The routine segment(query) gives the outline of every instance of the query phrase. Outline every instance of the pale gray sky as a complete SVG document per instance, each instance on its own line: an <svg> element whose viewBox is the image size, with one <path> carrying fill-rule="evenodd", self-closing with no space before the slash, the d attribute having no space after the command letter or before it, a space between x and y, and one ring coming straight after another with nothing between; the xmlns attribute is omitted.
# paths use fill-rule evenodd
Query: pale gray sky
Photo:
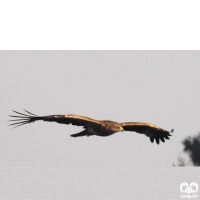
<svg viewBox="0 0 200 200"><path fill-rule="evenodd" d="M0 173L1 177L0 184L0 199L132 199L136 198L145 199L172 199L180 196L179 184L184 181L188 182L200 180L193 168L184 172L179 169L172 168L172 164L177 162L177 156L182 155L182 140L189 135L193 136L200 131L199 121L200 115L200 77L200 51L194 51L0 51L1 66L0 70L1 110L0 121L1 125L0 142ZM108 137L99 137L95 136L89 137L73 138L69 135L82 131L81 127L44 122L36 122L11 130L7 125L8 116L14 110L22 112L24 108L37 115L63 114L77 114L100 120L111 120L119 122L149 122L168 130L175 129L174 133L170 140L160 144L152 143L146 136L131 132L118 133ZM174 182L170 182L172 174L177 177ZM176 193L170 193L173 189Z"/></svg>

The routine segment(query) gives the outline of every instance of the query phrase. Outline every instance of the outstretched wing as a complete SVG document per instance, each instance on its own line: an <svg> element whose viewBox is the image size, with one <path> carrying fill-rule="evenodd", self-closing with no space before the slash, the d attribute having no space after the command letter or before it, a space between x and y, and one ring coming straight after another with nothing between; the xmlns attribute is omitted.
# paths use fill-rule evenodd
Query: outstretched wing
<svg viewBox="0 0 200 200"><path fill-rule="evenodd" d="M104 125L103 122L89 118L87 117L70 114L71 115L56 115L42 116L38 116L31 113L25 110L28 114L18 113L20 112L12 111L18 114L17 116L10 115L10 116L18 119L10 120L11 121L15 121L15 123L9 125L11 126L16 125L15 127L19 126L33 122L40 120L51 122L55 122L63 124L70 124L78 126L83 126L85 127L90 124L94 124L103 126Z"/></svg>
<svg viewBox="0 0 200 200"><path fill-rule="evenodd" d="M168 139L169 141L170 132L156 126L152 124L148 123L132 122L128 122L130 123L121 123L121 125L125 131L134 131L141 134L145 134L146 136L150 137L150 141L153 143L155 138L157 144L159 144L159 140L162 140L160 141L165 142L165 139ZM173 129L170 131L173 132Z"/></svg>

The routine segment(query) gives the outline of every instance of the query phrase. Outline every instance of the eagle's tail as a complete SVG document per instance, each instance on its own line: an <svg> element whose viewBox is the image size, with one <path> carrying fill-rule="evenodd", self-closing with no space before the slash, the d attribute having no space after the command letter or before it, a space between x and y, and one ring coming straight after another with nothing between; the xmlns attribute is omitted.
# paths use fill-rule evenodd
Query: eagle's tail
<svg viewBox="0 0 200 200"><path fill-rule="evenodd" d="M25 111L29 114L27 115L28 114L23 114L16 111L12 111L14 112L20 115L15 116L11 115L10 116L10 117L14 117L19 119L9 120L10 121L14 121L16 122L9 125L10 126L17 125L12 128L15 128L22 125L33 122L37 120L39 120L42 118L25 110L23 111Z"/></svg>
<svg viewBox="0 0 200 200"><path fill-rule="evenodd" d="M70 135L71 137L75 137L86 136L87 135L88 137L89 133L85 130L81 132L78 132L80 133Z"/></svg>

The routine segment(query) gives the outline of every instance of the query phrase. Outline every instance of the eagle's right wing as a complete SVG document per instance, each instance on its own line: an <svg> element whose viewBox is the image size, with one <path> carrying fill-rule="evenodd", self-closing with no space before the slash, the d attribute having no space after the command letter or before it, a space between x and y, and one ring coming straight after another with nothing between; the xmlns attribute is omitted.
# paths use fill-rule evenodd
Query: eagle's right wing
<svg viewBox="0 0 200 200"><path fill-rule="evenodd" d="M16 125L15 127L23 125L29 123L39 120L41 120L51 122L55 122L63 124L70 124L78 126L82 126L86 127L88 125L95 125L104 126L104 123L101 121L95 120L87 117L76 115L71 114L67 115L56 115L42 116L38 116L31 113L25 110L28 114L29 115L25 114L14 111L12 111L20 115L16 116L11 115L9 116L17 118L19 119L9 120L11 121L15 121L15 123L9 125Z"/></svg>

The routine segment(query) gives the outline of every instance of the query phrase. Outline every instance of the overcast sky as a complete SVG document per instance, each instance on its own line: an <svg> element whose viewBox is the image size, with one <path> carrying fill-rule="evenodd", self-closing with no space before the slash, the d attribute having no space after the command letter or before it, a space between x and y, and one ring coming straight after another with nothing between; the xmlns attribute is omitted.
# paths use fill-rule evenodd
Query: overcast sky
<svg viewBox="0 0 200 200"><path fill-rule="evenodd" d="M173 188L179 196L179 186L185 179L187 173L176 171L171 165L177 162L177 156L182 155L183 147L181 143L187 136L195 136L200 130L199 122L200 114L200 77L200 51L195 51L0 51L1 66L0 70L1 110L0 121L1 125L0 140L0 167L1 183L0 198L5 199L131 199L140 197L144 199L151 198L169 199L171 194L167 192L164 197L161 192L169 183L170 175L174 173L178 177L174 183ZM37 122L19 127L12 130L8 125L9 116L13 110L23 112L23 108L37 115L68 114L77 114L100 120L111 120L119 122L148 122L167 130L174 128L173 136L164 143L152 144L146 136L132 132L121 132L108 137L100 137L96 136L73 138L69 135L80 132L82 128L76 126L45 122ZM189 169L191 181L196 181L197 173ZM160 181L160 187L156 182ZM143 189L143 185L149 185Z"/></svg>

